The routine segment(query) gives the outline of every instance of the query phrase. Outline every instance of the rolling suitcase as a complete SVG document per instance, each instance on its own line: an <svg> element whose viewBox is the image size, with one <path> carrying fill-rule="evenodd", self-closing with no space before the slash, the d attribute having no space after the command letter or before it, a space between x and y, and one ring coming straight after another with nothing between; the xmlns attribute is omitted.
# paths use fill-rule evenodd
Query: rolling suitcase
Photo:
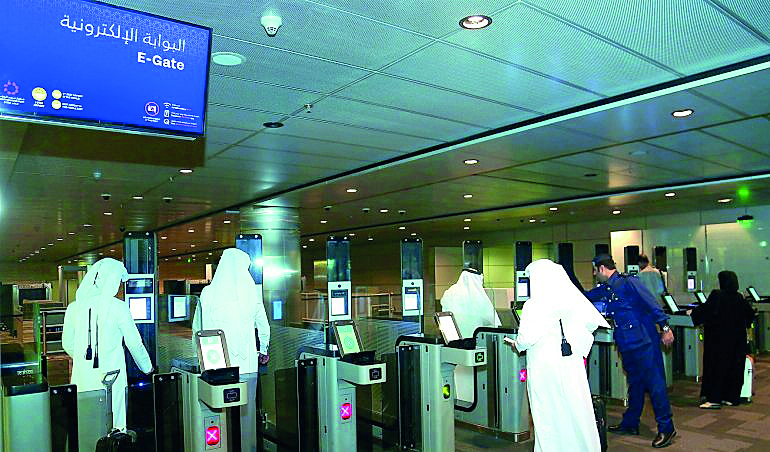
<svg viewBox="0 0 770 452"><path fill-rule="evenodd" d="M601 446L601 451L604 452L608 451L607 434L606 401L600 396L592 396L593 408Z"/></svg>
<svg viewBox="0 0 770 452"><path fill-rule="evenodd" d="M753 360L751 356L747 354L746 358L744 376L744 381L743 385L741 389L740 398L742 403L751 403L752 394L753 388Z"/></svg>
<svg viewBox="0 0 770 452"><path fill-rule="evenodd" d="M129 434L113 428L112 391L112 386L118 375L121 370L115 370L106 373L102 381L106 391L106 401L108 413L107 431L110 433L99 439L96 446L96 452L115 452L136 451L135 437Z"/></svg>

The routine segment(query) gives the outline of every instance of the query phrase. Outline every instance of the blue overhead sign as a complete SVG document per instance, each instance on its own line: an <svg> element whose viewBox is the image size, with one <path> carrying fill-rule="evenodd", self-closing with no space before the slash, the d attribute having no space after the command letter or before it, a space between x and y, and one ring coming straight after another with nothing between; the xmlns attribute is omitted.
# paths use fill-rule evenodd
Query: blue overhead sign
<svg viewBox="0 0 770 452"><path fill-rule="evenodd" d="M204 133L207 85L212 29L86 0L9 0L4 3L0 17L0 115L101 126L136 128L196 136Z"/></svg>

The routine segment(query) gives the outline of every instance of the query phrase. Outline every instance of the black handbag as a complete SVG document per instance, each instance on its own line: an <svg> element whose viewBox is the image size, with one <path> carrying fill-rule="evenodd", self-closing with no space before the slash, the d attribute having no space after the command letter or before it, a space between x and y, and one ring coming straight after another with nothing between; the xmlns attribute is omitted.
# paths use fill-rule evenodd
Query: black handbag
<svg viewBox="0 0 770 452"><path fill-rule="evenodd" d="M572 355L572 351L571 346L567 341L565 336L564 333L561 319L559 319L559 321L561 332L562 339L561 346L561 350L562 356L568 356Z"/></svg>

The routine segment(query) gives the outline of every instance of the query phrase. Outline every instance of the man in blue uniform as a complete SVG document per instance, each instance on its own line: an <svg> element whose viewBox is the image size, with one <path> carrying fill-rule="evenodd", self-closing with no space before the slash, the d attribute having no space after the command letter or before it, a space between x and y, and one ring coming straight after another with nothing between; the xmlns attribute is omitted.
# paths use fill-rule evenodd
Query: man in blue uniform
<svg viewBox="0 0 770 452"><path fill-rule="evenodd" d="M666 390L663 361L659 342L669 345L674 342L674 336L667 322L668 318L653 295L646 289L637 277L618 273L614 262L609 254L597 255L593 260L594 272L601 285L587 292L586 296L593 302L606 302L606 314L615 322L614 337L622 357L623 365L627 373L629 405L620 424L608 427L609 432L638 435L640 418L644 402L644 392L649 392L658 426L658 435L652 443L653 448L669 447L676 433L672 420L672 414ZM661 327L659 334L655 324Z"/></svg>

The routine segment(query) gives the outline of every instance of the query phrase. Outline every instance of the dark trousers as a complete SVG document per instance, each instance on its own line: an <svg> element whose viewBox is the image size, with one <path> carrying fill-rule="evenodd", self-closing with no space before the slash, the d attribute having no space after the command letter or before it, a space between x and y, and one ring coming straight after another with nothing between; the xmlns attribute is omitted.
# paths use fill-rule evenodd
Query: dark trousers
<svg viewBox="0 0 770 452"><path fill-rule="evenodd" d="M626 427L638 427L644 403L645 392L649 392L659 432L666 433L673 431L672 413L666 390L663 362L660 348L655 343L622 353L623 366L627 373L628 383L628 407L623 416L622 425Z"/></svg>

